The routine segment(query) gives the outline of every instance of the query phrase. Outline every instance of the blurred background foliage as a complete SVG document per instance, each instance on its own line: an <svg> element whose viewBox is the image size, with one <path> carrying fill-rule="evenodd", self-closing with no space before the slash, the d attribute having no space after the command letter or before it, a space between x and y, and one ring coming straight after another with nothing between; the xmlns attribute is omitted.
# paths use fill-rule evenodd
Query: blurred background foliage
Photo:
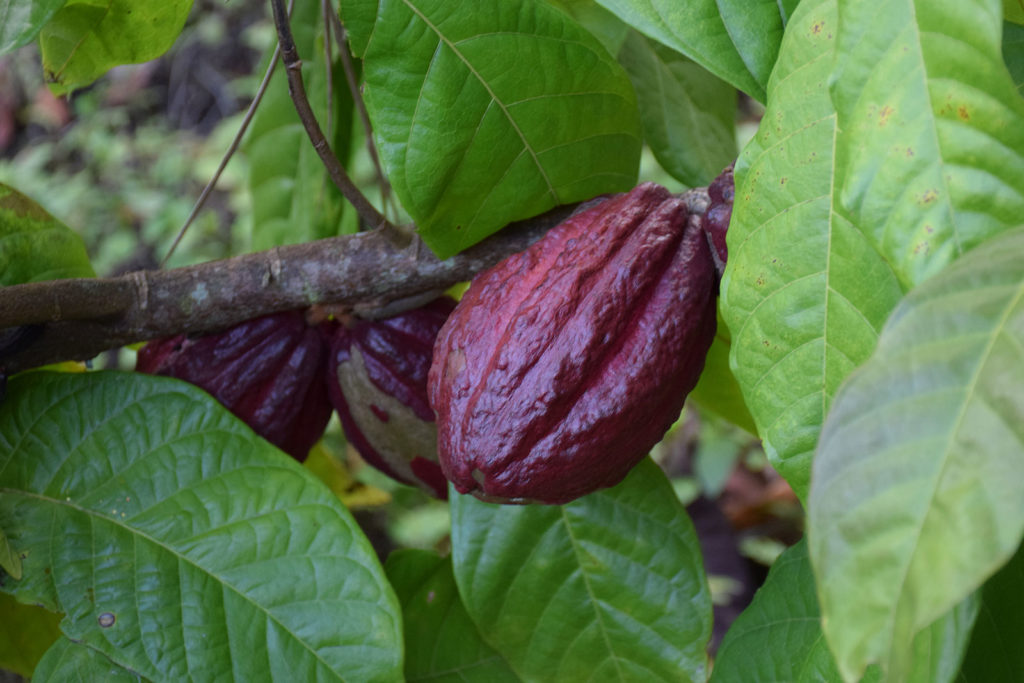
<svg viewBox="0 0 1024 683"><path fill-rule="evenodd" d="M97 275L112 276L133 270L157 268L229 146L256 91L274 45L275 33L264 4L215 2L197 1L183 32L167 55L145 64L117 67L96 83L65 98L54 97L44 83L37 50L31 45L0 58L0 180L27 194L82 235ZM756 437L691 403L653 456L671 477L699 532L716 603L715 644L753 595L776 556L802 535L802 511L788 486L769 466ZM167 266L172 267L227 257L271 246L354 232L356 219L326 178L292 108L280 68L244 142ZM366 466L346 444L335 420L307 463L353 510L383 559L392 548L405 547L448 549L449 507ZM385 200L337 58L327 76L322 19L315 13L294 22L311 98L344 164L365 194L395 222L408 220L394 202ZM644 149L639 176L678 191L686 188L661 167L650 149ZM749 100L740 100L735 131L738 146L755 130L761 109ZM106 366L133 368L135 355L129 350L106 358Z"/></svg>

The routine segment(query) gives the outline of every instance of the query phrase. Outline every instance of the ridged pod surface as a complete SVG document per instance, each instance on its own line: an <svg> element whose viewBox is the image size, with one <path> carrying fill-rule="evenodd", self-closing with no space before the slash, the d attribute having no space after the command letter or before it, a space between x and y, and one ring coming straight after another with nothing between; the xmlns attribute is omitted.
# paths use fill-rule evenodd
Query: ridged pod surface
<svg viewBox="0 0 1024 683"><path fill-rule="evenodd" d="M708 187L709 205L702 217L702 223L713 248L712 253L719 276L723 273L728 255L726 240L726 236L731 218L734 199L734 184L733 165L729 165Z"/></svg>
<svg viewBox="0 0 1024 683"><path fill-rule="evenodd" d="M330 417L331 408L323 378L326 368L326 346L319 329L307 325L302 311L290 311L252 319L219 333L193 338L180 335L148 343L138 351L136 371L175 377L189 382L207 391L260 435L299 461L304 461L312 447L322 436Z"/></svg>
<svg viewBox="0 0 1024 683"><path fill-rule="evenodd" d="M374 321L356 319L345 325L338 325L330 339L332 371L328 381L329 395L349 441L368 463L399 481L418 487L437 497L447 498L447 483L437 461L437 433L434 415L427 398L427 377L431 362L433 346L438 332L455 306L454 299L442 297L424 306L387 319Z"/></svg>
<svg viewBox="0 0 1024 683"><path fill-rule="evenodd" d="M654 183L645 183L626 194L613 196L567 219L527 250L478 275L438 335L429 381L430 402L438 417L440 463L445 474L459 491L497 502L563 503L620 481L672 425L699 376L715 330L717 281L708 241L697 220L689 221L685 202Z"/></svg>

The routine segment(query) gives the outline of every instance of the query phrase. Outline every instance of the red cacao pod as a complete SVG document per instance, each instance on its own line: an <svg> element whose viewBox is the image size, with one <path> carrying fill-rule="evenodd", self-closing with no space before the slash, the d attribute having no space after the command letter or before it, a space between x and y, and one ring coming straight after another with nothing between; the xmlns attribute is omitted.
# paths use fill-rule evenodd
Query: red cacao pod
<svg viewBox="0 0 1024 683"><path fill-rule="evenodd" d="M440 462L444 472L458 490L492 501L562 503L618 482L659 441L678 416L686 395L697 381L715 331L716 278L707 240L697 220L689 221L685 203L658 185L646 183L573 215L524 252L512 256L477 277L438 335L429 381L431 403L438 416Z"/></svg>
<svg viewBox="0 0 1024 683"><path fill-rule="evenodd" d="M442 297L424 306L384 320L354 320L348 325L338 325L331 339L331 376L328 381L330 397L349 441L368 463L399 481L416 486L440 498L447 498L447 483L437 462L435 417L427 399L427 377L432 357L433 345L438 332L456 304L451 298Z"/></svg>
<svg viewBox="0 0 1024 683"><path fill-rule="evenodd" d="M719 277L723 274L728 254L726 240L726 236L731 218L734 198L734 183L733 166L731 163L708 187L708 194L710 202L702 218L702 224L712 247L712 253Z"/></svg>
<svg viewBox="0 0 1024 683"><path fill-rule="evenodd" d="M150 342L138 351L136 371L179 378L206 390L257 433L301 462L322 435L330 418L331 408L324 379L327 356L325 340L316 328L308 326L302 311L291 311L252 319L219 333L192 338L182 335Z"/></svg>

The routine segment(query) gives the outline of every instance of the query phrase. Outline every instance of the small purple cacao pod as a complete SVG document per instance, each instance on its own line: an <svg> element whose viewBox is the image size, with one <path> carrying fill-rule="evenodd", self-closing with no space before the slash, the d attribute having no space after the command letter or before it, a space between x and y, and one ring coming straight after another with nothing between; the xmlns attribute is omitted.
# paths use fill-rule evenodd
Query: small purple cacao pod
<svg viewBox="0 0 1024 683"><path fill-rule="evenodd" d="M427 377L431 361L433 345L438 332L456 304L450 297L441 297L422 307L383 320L373 321L356 319L349 325L338 325L331 337L329 394L348 440L368 463L400 482L416 486L439 498L447 498L447 483L437 462L435 417L427 398Z"/></svg>
<svg viewBox="0 0 1024 683"><path fill-rule="evenodd" d="M711 202L702 217L702 223L712 247L712 253L719 278L724 271L728 254L726 240L726 236L731 218L734 198L734 185L733 166L731 163L708 187L708 194Z"/></svg>
<svg viewBox="0 0 1024 683"><path fill-rule="evenodd" d="M430 401L438 416L440 463L445 474L460 492L496 502L538 502L560 504L621 481L663 436L679 414L686 396L696 383L715 332L717 286L708 241L696 220L690 221L685 203L658 185L646 182L628 193L614 196L570 217L527 250L478 275L438 335L429 381Z"/></svg>
<svg viewBox="0 0 1024 683"><path fill-rule="evenodd" d="M303 461L323 433L330 418L331 408L324 379L328 351L322 335L316 328L308 326L302 311L289 311L249 320L222 332L193 338L182 335L150 342L138 351L136 371L182 379L204 389L264 438L299 461Z"/></svg>

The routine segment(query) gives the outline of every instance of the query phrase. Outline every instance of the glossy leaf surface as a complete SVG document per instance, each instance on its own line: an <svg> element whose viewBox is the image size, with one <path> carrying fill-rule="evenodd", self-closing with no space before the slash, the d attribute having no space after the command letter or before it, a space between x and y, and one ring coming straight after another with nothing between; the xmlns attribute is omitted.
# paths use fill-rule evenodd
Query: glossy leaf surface
<svg viewBox="0 0 1024 683"><path fill-rule="evenodd" d="M350 0L342 5L342 16L352 34L353 49L364 58L365 97L384 167L396 193L426 242L442 258L461 251L514 220L534 216L554 206L631 188L635 184L641 144L636 99L627 75L596 39L562 12L537 0L404 0L379 4L374 2ZM366 20L375 15L370 35Z"/></svg>
<svg viewBox="0 0 1024 683"><path fill-rule="evenodd" d="M147 678L158 680L212 679L230 675L243 680L396 680L401 672L401 623L398 605L370 545L336 497L303 468L259 438L205 393L178 380L124 373L57 374L27 372L10 380L7 399L0 407L0 524L23 559L24 579L2 586L19 598L67 614L61 625L65 634Z"/></svg>
<svg viewBox="0 0 1024 683"><path fill-rule="evenodd" d="M497 506L451 492L453 560L456 580L467 610L486 639L525 680L592 680L649 681L705 680L705 649L711 630L710 596L693 527L662 471L647 458L620 485L585 496L563 506Z"/></svg>
<svg viewBox="0 0 1024 683"><path fill-rule="evenodd" d="M402 605L406 648L406 682L423 681L461 683L513 683L519 680L502 656L484 641L461 601L453 576L451 557L442 558L435 553L423 550L404 549L391 552L384 567Z"/></svg>
<svg viewBox="0 0 1024 683"><path fill-rule="evenodd" d="M165 0L159 3L143 0L68 0L38 34L45 76L55 94L64 94L89 84L114 66L145 62L163 54L178 36L191 9L193 0Z"/></svg>
<svg viewBox="0 0 1024 683"><path fill-rule="evenodd" d="M975 249L910 294L888 321L875 354L843 387L824 428L815 462L809 509L810 551L819 583L827 634L843 676L852 677L876 661L897 679L906 669L907 646L915 634L973 592L1015 553L1024 532L1024 505L1018 485L1024 478L1024 230L1018 228Z"/></svg>

